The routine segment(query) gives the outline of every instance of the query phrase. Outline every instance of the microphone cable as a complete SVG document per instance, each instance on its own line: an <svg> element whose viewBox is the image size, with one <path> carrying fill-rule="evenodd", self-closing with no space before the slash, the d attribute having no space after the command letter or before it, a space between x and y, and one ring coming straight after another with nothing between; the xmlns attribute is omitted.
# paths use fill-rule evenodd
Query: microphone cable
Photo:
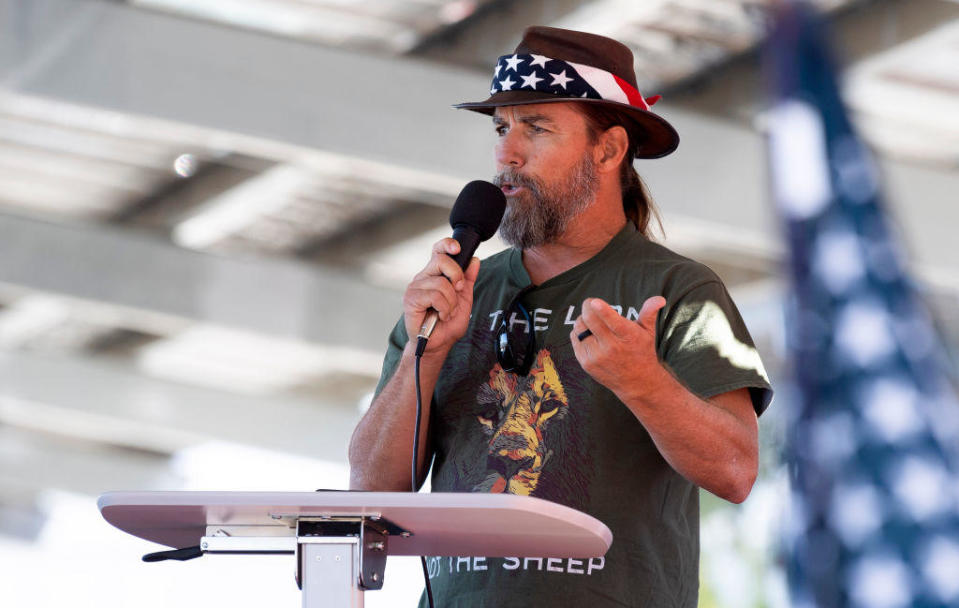
<svg viewBox="0 0 959 608"><path fill-rule="evenodd" d="M449 255L465 271L469 265L473 254L481 242L490 239L501 223L507 204L505 195L499 187L491 183L479 180L474 180L466 185L457 197L450 214L450 225L453 229L453 237L460 245L460 251L455 255ZM422 408L422 398L420 384L420 362L430 335L438 320L438 312L431 309L424 318L417 340L415 352L415 375L416 409L412 459L411 490L417 492L417 466ZM421 556L421 562L424 574L426 591L430 608L434 608L433 598L425 556Z"/></svg>
<svg viewBox="0 0 959 608"><path fill-rule="evenodd" d="M412 462L411 481L411 488L413 492L417 492L417 461L419 446L420 429L422 414L422 398L420 384L420 366L421 358L429 338L418 336L415 354L415 383L416 403L415 424L414 428ZM423 571L429 608L434 608L434 604L428 569L425 556L420 555L421 564Z"/></svg>

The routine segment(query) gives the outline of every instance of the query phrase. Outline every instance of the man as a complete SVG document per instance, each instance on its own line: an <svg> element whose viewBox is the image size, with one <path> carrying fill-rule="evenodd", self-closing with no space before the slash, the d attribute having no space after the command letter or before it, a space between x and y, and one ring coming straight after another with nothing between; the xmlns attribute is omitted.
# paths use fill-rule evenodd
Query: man
<svg viewBox="0 0 959 608"><path fill-rule="evenodd" d="M421 360L424 424L418 461L421 478L432 460L432 491L507 492L544 498L588 512L610 526L615 539L605 559L438 559L431 570L437 607L473 607L618 605L651 607L696 606L698 593L698 486L736 503L746 499L757 473L757 417L771 400L771 390L747 330L720 280L707 268L650 241L647 234L652 210L632 165L633 157L656 158L674 151L679 137L637 92L631 51L609 38L554 28L532 27L512 55L499 58L489 100L457 106L491 114L496 134L496 181L509 200L500 233L513 248L462 270L448 257L460 249L452 238L438 242L426 267L410 283L404 296L404 316L393 332L376 398L354 433L350 450L353 489L409 491L415 404L413 362L416 334L428 309L438 310L440 320Z"/></svg>

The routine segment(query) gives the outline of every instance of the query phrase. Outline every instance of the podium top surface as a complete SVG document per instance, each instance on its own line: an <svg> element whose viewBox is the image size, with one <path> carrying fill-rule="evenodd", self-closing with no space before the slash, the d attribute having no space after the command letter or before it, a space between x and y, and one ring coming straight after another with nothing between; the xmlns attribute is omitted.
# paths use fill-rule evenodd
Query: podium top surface
<svg viewBox="0 0 959 608"><path fill-rule="evenodd" d="M362 492L331 491L315 492L252 492L144 491L140 492L110 492L99 497L98 506L102 515L110 524L134 536L175 548L198 545L208 526L252 526L250 535L293 536L292 521L300 517L321 517L378 516L412 533L410 537L390 536L388 548L390 555L557 557L590 558L604 555L612 542L612 534L606 525L591 516L571 508L537 498L507 494L461 493Z"/></svg>

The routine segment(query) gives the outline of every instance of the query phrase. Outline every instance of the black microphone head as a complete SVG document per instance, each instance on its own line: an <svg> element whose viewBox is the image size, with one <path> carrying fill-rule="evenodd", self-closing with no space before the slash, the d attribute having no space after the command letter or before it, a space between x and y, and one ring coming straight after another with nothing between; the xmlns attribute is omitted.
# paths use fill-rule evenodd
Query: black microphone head
<svg viewBox="0 0 959 608"><path fill-rule="evenodd" d="M480 180L476 180L467 184L458 195L450 214L450 224L454 229L458 226L469 226L476 230L482 241L487 240L493 236L498 228L504 214L506 205L506 197L500 188L489 182Z"/></svg>

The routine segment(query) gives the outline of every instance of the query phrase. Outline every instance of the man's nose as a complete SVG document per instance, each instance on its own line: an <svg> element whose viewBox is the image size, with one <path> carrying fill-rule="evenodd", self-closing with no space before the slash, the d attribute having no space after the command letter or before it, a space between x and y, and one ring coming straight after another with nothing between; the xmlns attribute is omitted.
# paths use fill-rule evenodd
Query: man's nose
<svg viewBox="0 0 959 608"><path fill-rule="evenodd" d="M508 166L516 168L522 167L525 163L525 153L520 135L512 131L503 135L498 139L495 150L495 159L498 165L502 167Z"/></svg>

